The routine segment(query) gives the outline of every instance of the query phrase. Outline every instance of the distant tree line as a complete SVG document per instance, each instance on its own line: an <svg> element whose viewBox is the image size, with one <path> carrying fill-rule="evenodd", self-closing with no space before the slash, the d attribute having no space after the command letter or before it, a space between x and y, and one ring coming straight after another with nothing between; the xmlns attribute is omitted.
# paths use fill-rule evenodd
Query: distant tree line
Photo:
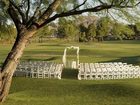
<svg viewBox="0 0 140 105"><path fill-rule="evenodd" d="M114 20L114 21L107 17L102 17L98 19L95 20L97 21L91 21L87 24L84 24L83 20L80 20L80 18L75 18L77 19L71 18L67 18L69 19L64 18L60 18L57 23L51 23L48 25L40 29L36 34L34 39L37 39L37 42L43 42L43 40L46 41L45 38L48 40L50 38L59 38L64 39L70 41L84 42L95 41L114 40L129 40L140 39L140 24L138 21L136 24L132 25L125 24L123 23L119 23ZM1 22L0 27L0 41L9 42L13 42L15 39L14 35L16 35L16 30L12 24L8 25L2 24ZM76 20L81 21L79 24Z"/></svg>
<svg viewBox="0 0 140 105"><path fill-rule="evenodd" d="M12 43L15 39L16 31L15 27L12 25L10 25L0 24L0 42L8 43Z"/></svg>
<svg viewBox="0 0 140 105"><path fill-rule="evenodd" d="M15 39L16 33L16 29L14 25L14 24L11 23L10 20L6 14L2 12L2 8L0 8L0 42L9 43L10 41L10 43L14 41ZM0 2L0 6L4 5L5 4L1 4Z"/></svg>
<svg viewBox="0 0 140 105"><path fill-rule="evenodd" d="M58 29L57 30L58 34L56 35L61 38L65 38L71 40L77 40L81 42L96 41L113 40L119 40L136 39L136 37L140 36L138 35L140 30L140 23L135 25L131 25L120 23L115 22L117 21L113 21L109 18L107 17L103 17L99 19L98 20L91 23L87 26L82 23L77 25L76 20L70 20L64 19L64 18L59 21Z"/></svg>

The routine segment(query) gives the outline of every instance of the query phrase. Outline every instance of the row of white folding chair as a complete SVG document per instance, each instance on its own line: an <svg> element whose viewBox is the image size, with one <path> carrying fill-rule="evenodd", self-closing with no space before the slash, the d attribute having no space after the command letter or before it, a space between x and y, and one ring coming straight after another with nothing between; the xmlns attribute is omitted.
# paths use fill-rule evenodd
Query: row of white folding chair
<svg viewBox="0 0 140 105"><path fill-rule="evenodd" d="M32 68L31 71L31 77L34 78L49 78L53 77L54 73L55 75L54 67L55 69L55 65L54 65L51 67L48 66L44 67Z"/></svg>
<svg viewBox="0 0 140 105"><path fill-rule="evenodd" d="M138 65L137 70L135 66L123 65L125 66L118 66L106 68L107 67L103 68L105 67L101 68L95 68L93 67L89 68L93 70L90 70L95 72L97 69L97 72L101 72L112 73L113 71L113 75L115 73L123 74L121 73L126 72L126 73L129 72L130 73L137 72L137 74L139 70L140 72L139 67ZM86 64L84 65L89 65L87 64ZM87 71L89 70L88 68ZM91 66L91 65L90 64L90 66Z"/></svg>
<svg viewBox="0 0 140 105"><path fill-rule="evenodd" d="M54 78L56 78L61 79L63 67L63 64L57 64L56 67Z"/></svg>
<svg viewBox="0 0 140 105"><path fill-rule="evenodd" d="M51 77L61 79L62 70L63 68L63 64L54 64L53 66L52 64L49 70L49 78L53 78Z"/></svg>
<svg viewBox="0 0 140 105"><path fill-rule="evenodd" d="M61 78L61 74L62 70L61 72L63 66L61 65L63 64L58 64L57 66L58 68L55 72L54 69L55 71L55 66L56 64L52 62L41 62L43 61L39 62L37 61L35 62L24 62L20 63L18 68L20 68L17 70L21 71L25 71L27 72L26 74L27 78L29 76L33 78L48 78L53 77L50 75L54 75L54 77L58 77L59 79Z"/></svg>
<svg viewBox="0 0 140 105"><path fill-rule="evenodd" d="M33 70L36 71L38 67L39 70L40 66L32 65L28 66L30 65L19 65L17 68L16 72L25 72L26 73L26 77L30 77L31 73Z"/></svg>
<svg viewBox="0 0 140 105"><path fill-rule="evenodd" d="M53 63L51 62L43 62L41 61L38 65L39 60L37 63L37 61L35 62L23 62L18 65L17 70L20 71L25 71L30 72L31 70L31 68L34 68L37 67L35 68L40 67L44 67L49 66Z"/></svg>
<svg viewBox="0 0 140 105"><path fill-rule="evenodd" d="M101 67L95 68L93 64L92 63L88 64L88 63L83 64L85 63L81 63L80 66L80 70L78 75L78 79L82 79L80 78L87 79L87 78L91 79L95 78L96 79L115 79L130 78L136 78L140 77L140 68L138 65L137 67L135 66L126 65L126 64L123 66L118 66L112 67L112 66L108 68L104 67Z"/></svg>
<svg viewBox="0 0 140 105"><path fill-rule="evenodd" d="M81 71L90 72L91 71L95 71L96 69L97 68L110 68L110 72L112 69L112 71L116 70L114 71L123 70L132 70L129 68L133 68L135 70L134 68L136 68L136 66L129 65L117 66L111 66L107 67L109 66L105 67L107 66L102 67L95 67L93 63L84 63L86 64L82 63L81 62L80 67ZM139 67L138 65L137 67ZM115 68L115 69L114 70L114 68Z"/></svg>
<svg viewBox="0 0 140 105"><path fill-rule="evenodd" d="M114 62L116 63L110 63L112 62L108 63L91 63L93 67L94 65L95 68L102 67L114 67L127 65L127 63L117 62L119 63Z"/></svg>
<svg viewBox="0 0 140 105"><path fill-rule="evenodd" d="M31 73L31 77L34 78L56 78L61 79L61 75L63 67L63 65L61 64L52 64L50 67L46 66L47 67L36 68L32 68Z"/></svg>
<svg viewBox="0 0 140 105"><path fill-rule="evenodd" d="M85 67L84 63L80 63L79 65L79 69L78 78L79 80L84 79L86 79L87 75L86 77ZM87 69L89 69L88 67Z"/></svg>
<svg viewBox="0 0 140 105"><path fill-rule="evenodd" d="M26 67L24 66L28 67L41 66L48 65L52 63L53 62L45 62L39 61L41 62L37 61L39 62L35 61L37 62L22 62L17 66L20 67Z"/></svg>
<svg viewBox="0 0 140 105"><path fill-rule="evenodd" d="M119 69L121 70L116 70L116 68L111 68L113 69L109 68L97 68L97 72L92 73L94 74L91 73L92 76L96 78L94 79L117 79L132 78L139 78L140 76L140 68L139 71L135 72L134 71L133 69L135 69L135 68L131 68L131 70L125 70Z"/></svg>

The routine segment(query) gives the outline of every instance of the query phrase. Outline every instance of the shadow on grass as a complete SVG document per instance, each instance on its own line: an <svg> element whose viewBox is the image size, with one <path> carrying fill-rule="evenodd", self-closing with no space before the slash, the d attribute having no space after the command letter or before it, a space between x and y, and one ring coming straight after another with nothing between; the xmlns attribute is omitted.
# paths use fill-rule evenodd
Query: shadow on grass
<svg viewBox="0 0 140 105"><path fill-rule="evenodd" d="M56 55L62 55L63 53L63 51L53 50L54 51L50 50L42 51L40 50L36 50L38 51L25 51L25 53L23 54L28 55L32 55L36 54L39 55L37 54L41 55L42 54L54 55L58 54Z"/></svg>
<svg viewBox="0 0 140 105"><path fill-rule="evenodd" d="M37 45L40 46L48 46L52 47L50 46L55 47L59 47L57 46L62 47L64 47L64 45L58 44L43 44L41 45Z"/></svg>
<svg viewBox="0 0 140 105"><path fill-rule="evenodd" d="M47 61L52 61L58 59L60 57L51 57L49 58L44 60Z"/></svg>
<svg viewBox="0 0 140 105"><path fill-rule="evenodd" d="M112 81L92 81L94 82L88 81L78 81L72 80L72 81L65 79L67 80L58 81L60 80L50 80L34 79L24 79L24 81L25 85L23 86L23 83L19 81L18 84L16 83L13 84L13 87L11 92L9 93L11 94L15 93L20 92L26 96L30 95L35 98L42 97L49 97L58 96L62 98L69 95L70 96L72 96L77 97L82 96L83 98L88 96L90 98L106 98L110 97L115 98L132 98L138 100L139 100L140 94L140 85L136 85L128 84L124 83L128 80L124 80L124 82L119 82L121 83L112 80ZM65 78L65 73L68 75L72 73L73 71L74 75L76 71L74 71L74 70L70 72L70 70L66 70L63 75ZM138 84L140 83L140 82L134 82ZM71 78L71 77L72 76L68 77ZM67 76L66 78L68 78ZM20 86L21 84L22 86ZM31 84L33 85L30 85Z"/></svg>
<svg viewBox="0 0 140 105"><path fill-rule="evenodd" d="M134 87L130 85L124 84L93 84L95 85L91 85L87 87L89 89L89 93L90 92L94 94L95 91L97 95L98 94L103 95L114 97L134 97L132 98L138 97L136 98L140 97L140 89L137 88L137 89Z"/></svg>
<svg viewBox="0 0 140 105"><path fill-rule="evenodd" d="M119 41L121 40L118 40L114 41L105 41L102 43L109 44L140 44L140 41L138 40L125 40Z"/></svg>
<svg viewBox="0 0 140 105"><path fill-rule="evenodd" d="M62 79L77 79L78 71L77 69L66 68L64 69L63 70L62 75Z"/></svg>
<svg viewBox="0 0 140 105"><path fill-rule="evenodd" d="M30 59L26 58L28 59L25 58L25 60L30 61L53 61L59 59L59 57L51 57L46 59L40 58L41 59L37 58L39 59L32 58L28 58Z"/></svg>
<svg viewBox="0 0 140 105"><path fill-rule="evenodd" d="M140 56L133 56L131 57L122 57L119 59L112 60L108 61L103 61L106 62L122 62L130 64L140 64Z"/></svg>

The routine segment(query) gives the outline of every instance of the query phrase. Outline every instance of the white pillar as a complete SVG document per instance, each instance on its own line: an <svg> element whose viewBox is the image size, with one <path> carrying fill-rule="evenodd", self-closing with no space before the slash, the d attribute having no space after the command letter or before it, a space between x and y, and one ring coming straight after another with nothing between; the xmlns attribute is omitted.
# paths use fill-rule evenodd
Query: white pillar
<svg viewBox="0 0 140 105"><path fill-rule="evenodd" d="M66 57L67 49L77 49L76 55L77 55L76 59L77 57L77 61L72 61L72 65L71 66L72 68L76 68L77 69L79 66L79 47L72 46L70 47L66 47L64 51L64 54L62 59L64 66L65 67L66 67L66 63L67 61ZM74 66L76 65L76 67ZM75 64L75 63L76 63L76 64Z"/></svg>

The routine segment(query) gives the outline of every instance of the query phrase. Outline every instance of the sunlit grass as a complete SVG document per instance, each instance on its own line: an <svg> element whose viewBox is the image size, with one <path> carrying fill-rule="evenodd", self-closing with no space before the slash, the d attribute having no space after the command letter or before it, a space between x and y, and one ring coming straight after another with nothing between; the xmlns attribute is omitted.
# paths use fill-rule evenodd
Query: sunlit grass
<svg viewBox="0 0 140 105"><path fill-rule="evenodd" d="M125 80L120 80L90 81L80 81L72 79L53 80L43 79L38 79L18 78L14 78L14 82L13 82L11 90L7 100L3 105L139 105L140 103L139 96L140 98L140 81L139 79Z"/></svg>
<svg viewBox="0 0 140 105"><path fill-rule="evenodd" d="M62 42L57 41L57 42L39 43L34 43L29 45L26 49L23 55L22 60L38 60L53 61L62 62L62 57L65 47L68 47L72 45L75 46L79 46L80 48L80 62L109 62L114 61L112 62L118 61L130 63L136 64L140 64L139 61L140 63L140 41L112 41L108 42L92 43L78 43L72 42L67 43L60 41ZM10 49L11 45L0 45L0 62L2 62ZM68 50L68 57L73 59L72 57L77 54L76 53L76 52Z"/></svg>
<svg viewBox="0 0 140 105"><path fill-rule="evenodd" d="M20 78L13 78L13 81L10 93L5 103L1 105L140 105L140 79L113 80L95 81L90 81L80 80L82 81L77 80L77 70L71 70L65 69L62 74L62 80L50 79L42 79ZM69 46L74 45L80 47L80 62L118 62L118 61L136 64L136 65L140 65L140 41L117 41L97 43L70 43L62 42L56 41L58 42L40 43L36 43L31 44L26 48L23 56L21 60L40 60L51 61L62 62L62 57L64 49ZM12 45L0 45L0 62L2 63L7 55ZM77 53L72 51L68 51L68 58L70 59Z"/></svg>

